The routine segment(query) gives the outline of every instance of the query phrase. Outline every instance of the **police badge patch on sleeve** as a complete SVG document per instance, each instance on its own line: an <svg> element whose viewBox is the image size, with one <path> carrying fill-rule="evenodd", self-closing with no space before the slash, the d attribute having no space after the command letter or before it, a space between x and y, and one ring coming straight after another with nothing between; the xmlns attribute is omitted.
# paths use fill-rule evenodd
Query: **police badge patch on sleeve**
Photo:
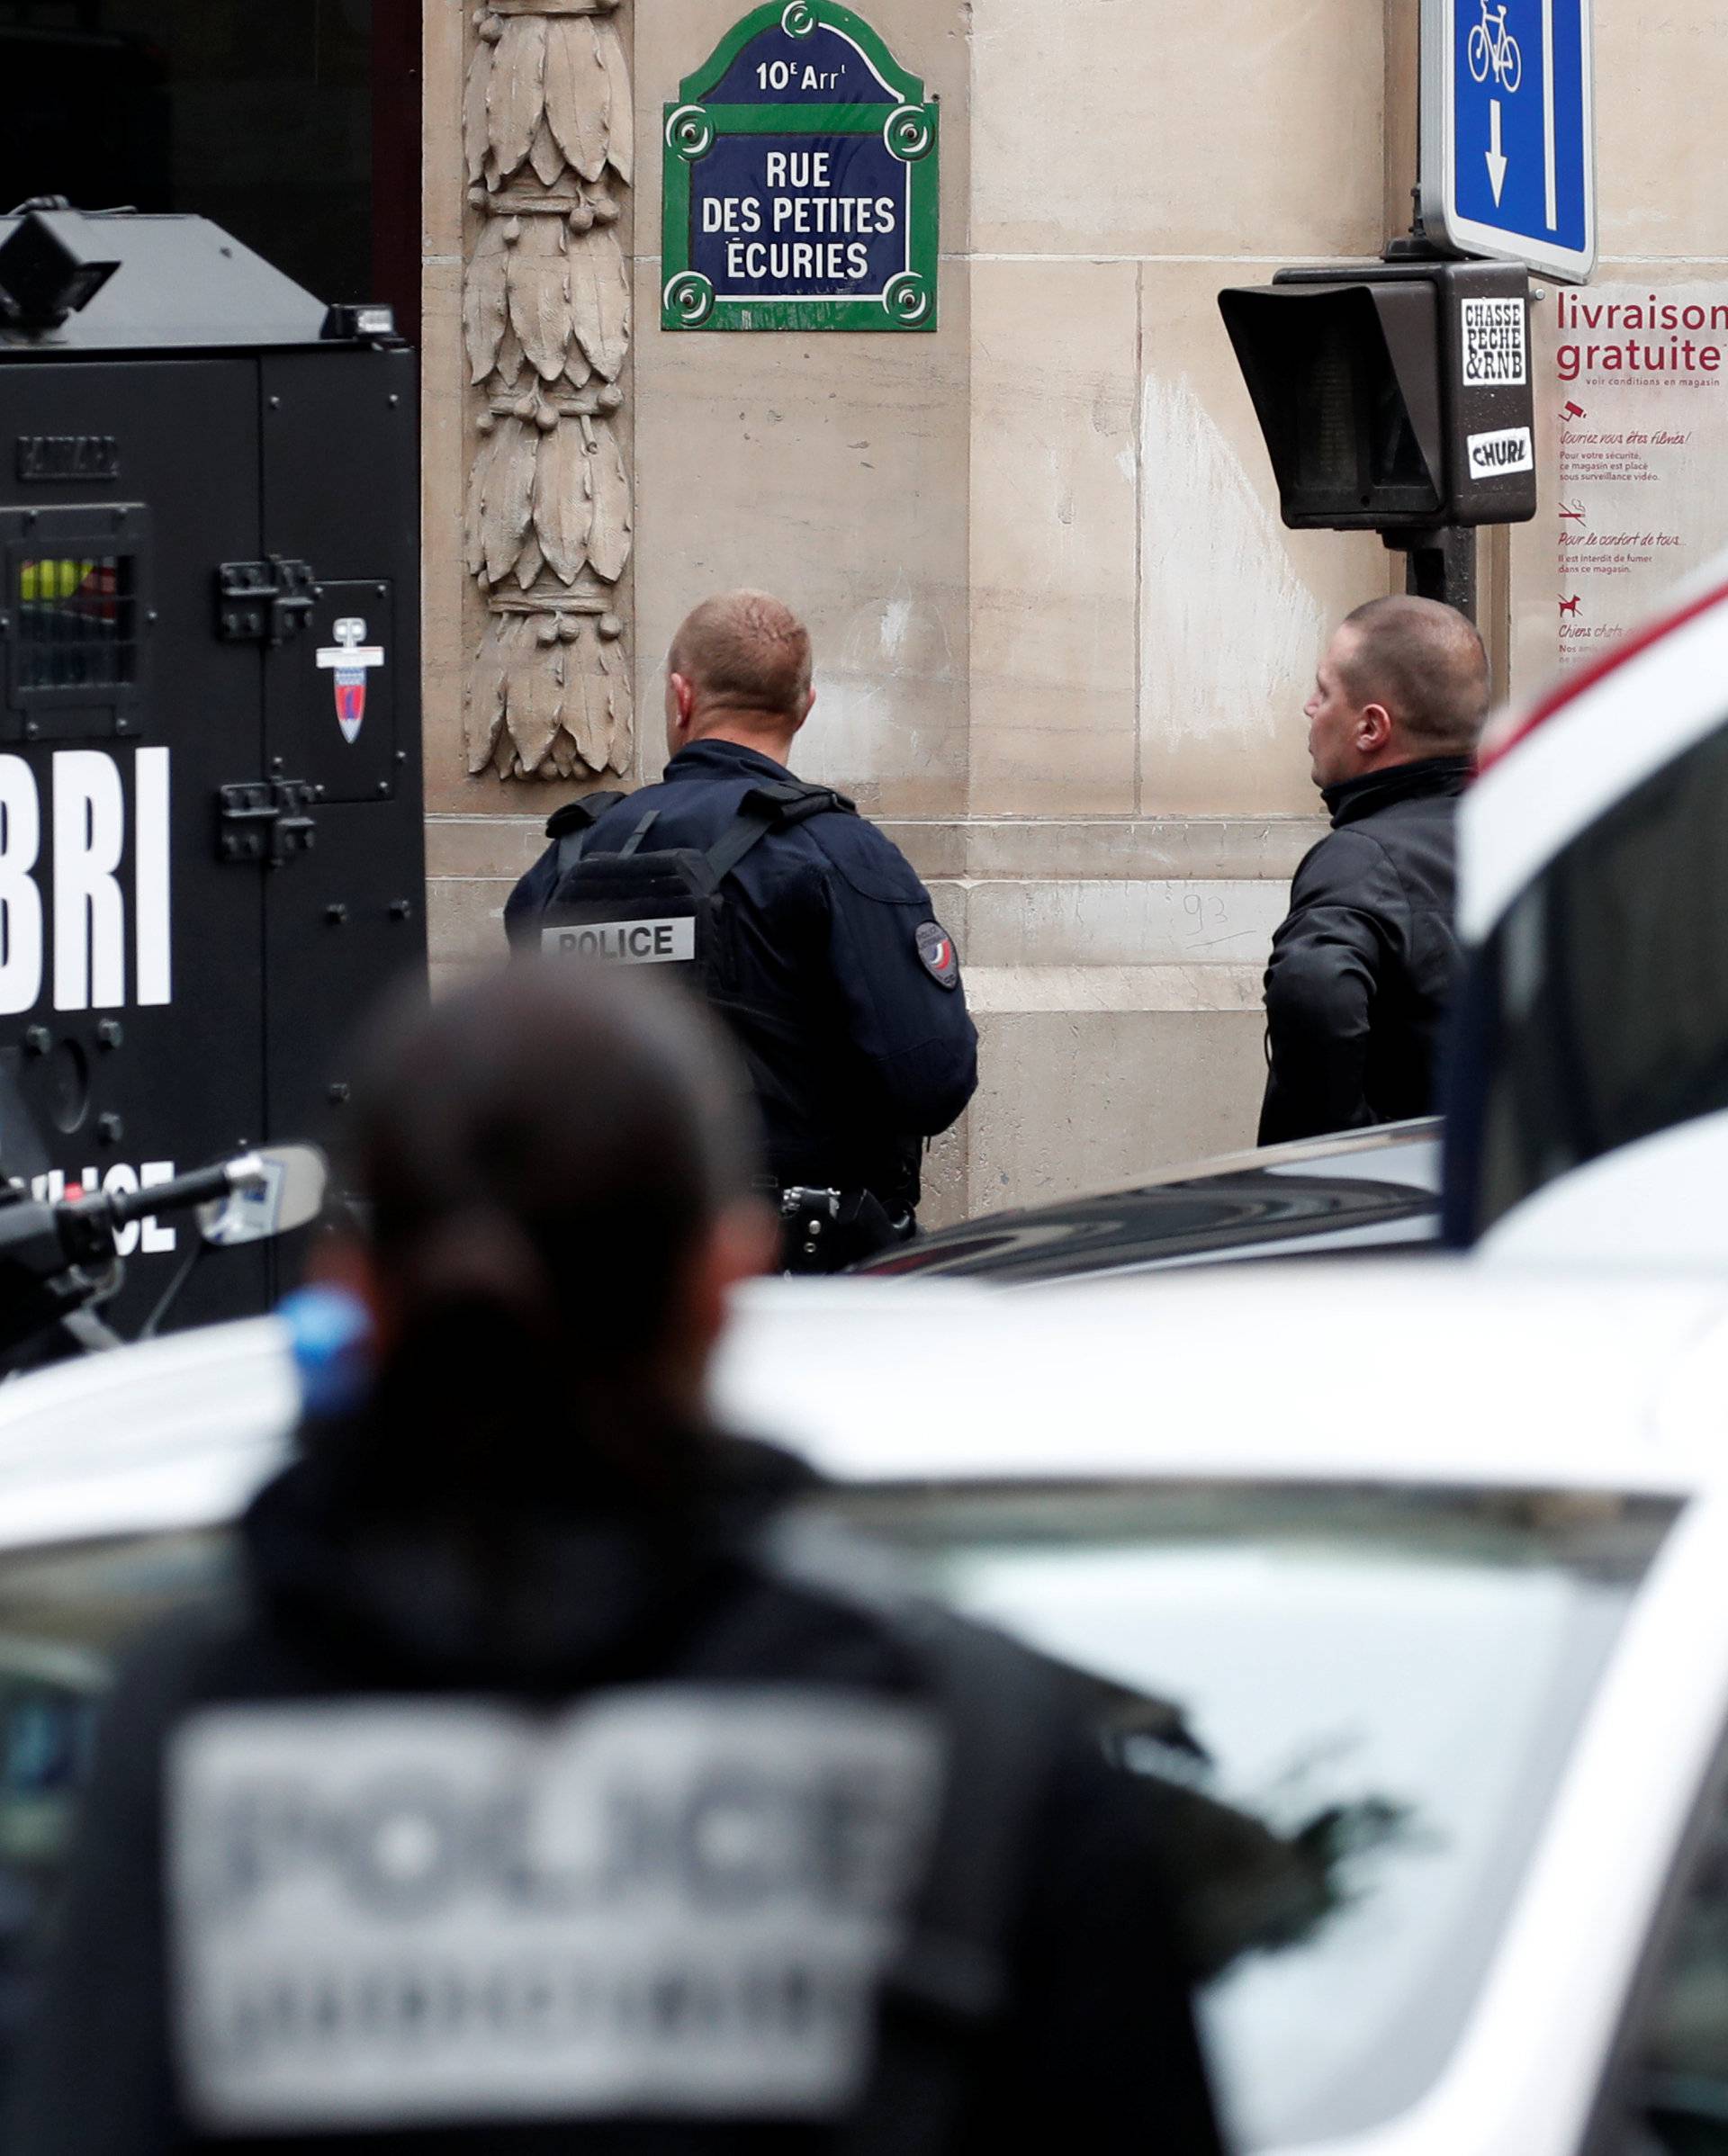
<svg viewBox="0 0 1728 2156"><path fill-rule="evenodd" d="M665 1687L610 1693L550 1716L490 1702L407 1700L208 1709L182 1726L170 1754L168 1846L177 2049L194 2111L211 2130L243 2135L637 2116L832 2119L854 2101L869 2062L875 1991L902 1938L909 1897L925 1860L940 1781L940 1739L925 1715L899 1704L797 1689Z"/></svg>
<svg viewBox="0 0 1728 2156"><path fill-rule="evenodd" d="M958 957L951 939L939 923L932 920L921 924L916 932L917 949L922 964L940 986L951 990L958 988L959 976Z"/></svg>

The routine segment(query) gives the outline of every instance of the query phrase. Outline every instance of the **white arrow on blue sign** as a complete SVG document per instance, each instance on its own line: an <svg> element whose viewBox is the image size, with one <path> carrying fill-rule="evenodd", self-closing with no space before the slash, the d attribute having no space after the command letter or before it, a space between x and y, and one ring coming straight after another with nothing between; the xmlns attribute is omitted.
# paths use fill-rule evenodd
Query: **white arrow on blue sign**
<svg viewBox="0 0 1728 2156"><path fill-rule="evenodd" d="M1424 222L1432 239L1458 254L1525 264L1540 274L1569 283L1586 282L1596 264L1592 0L1422 0L1422 201Z"/></svg>

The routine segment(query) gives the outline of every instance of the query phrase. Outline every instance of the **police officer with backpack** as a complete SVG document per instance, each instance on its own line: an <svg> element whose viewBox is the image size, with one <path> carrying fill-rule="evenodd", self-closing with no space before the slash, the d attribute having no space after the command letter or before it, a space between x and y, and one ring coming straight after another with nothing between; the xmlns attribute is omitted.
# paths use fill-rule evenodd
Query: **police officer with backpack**
<svg viewBox="0 0 1728 2156"><path fill-rule="evenodd" d="M669 759L662 783L630 795L596 795L560 811L548 824L549 848L512 894L505 921L514 948L662 967L689 981L724 1020L742 1050L764 1139L770 1187L783 1220L782 1262L790 1271L833 1271L914 1233L922 1143L956 1121L976 1086L976 1041L953 945L905 858L839 793L794 778L787 760L815 700L808 631L779 600L742 589L707 599L680 626L669 651L666 712Z"/></svg>
<svg viewBox="0 0 1728 2156"><path fill-rule="evenodd" d="M822 1520L814 1476L789 1455L716 1427L706 1393L728 1289L772 1247L773 1218L751 1192L724 1042L689 1002L620 970L509 967L431 1009L403 1006L364 1056L346 1127L364 1234L331 1262L367 1343L243 1519L231 1585L135 1645L99 1730L45 1994L0 2131L7 2156L993 2156L1019 2148L1219 2156L1155 1826L1136 1780L1105 1765L1074 1673L914 1600Z"/></svg>

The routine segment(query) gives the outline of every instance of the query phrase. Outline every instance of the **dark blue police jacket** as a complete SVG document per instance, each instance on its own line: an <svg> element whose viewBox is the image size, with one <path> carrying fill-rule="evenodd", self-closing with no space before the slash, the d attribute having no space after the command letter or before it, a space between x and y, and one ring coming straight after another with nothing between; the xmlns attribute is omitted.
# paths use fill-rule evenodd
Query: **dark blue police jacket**
<svg viewBox="0 0 1728 2156"><path fill-rule="evenodd" d="M725 885L736 926L742 1008L724 1012L743 1050L762 1122L770 1171L780 1183L873 1190L891 1208L917 1202L919 1141L951 1126L976 1088L976 1042L951 944L936 921L929 894L898 849L863 817L837 811L773 831L746 855ZM729 741L699 740L673 756L660 785L637 792L597 819L586 854L618 852L650 807L659 812L644 850L707 849L732 828L751 789L792 778L784 766ZM558 878L555 842L519 882L504 912L512 945L532 946Z"/></svg>

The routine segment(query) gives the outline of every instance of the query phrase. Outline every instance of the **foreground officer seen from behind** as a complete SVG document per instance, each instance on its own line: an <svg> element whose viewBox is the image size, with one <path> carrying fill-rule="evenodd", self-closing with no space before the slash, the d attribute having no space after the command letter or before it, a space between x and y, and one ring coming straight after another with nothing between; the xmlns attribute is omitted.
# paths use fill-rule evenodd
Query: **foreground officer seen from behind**
<svg viewBox="0 0 1728 2156"><path fill-rule="evenodd" d="M7 2156L140 2156L198 2146L317 2152L774 2151L935 2156L1027 2146L1217 2156L1212 2116L1139 1786L1104 1765L1061 1670L997 1636L903 1600L884 1560L847 1546L799 1462L713 1426L706 1388L729 1287L764 1260L774 1234L733 1131L724 1045L687 1002L606 968L518 967L386 1029L367 1061L351 1127L369 1232L344 1268L374 1343L345 1406L302 1429L296 1460L250 1506L238 1586L136 1650L101 1729L42 2013L23 2048Z"/></svg>
<svg viewBox="0 0 1728 2156"><path fill-rule="evenodd" d="M785 605L765 595L741 590L706 601L680 626L669 654L666 707L669 760L662 783L629 796L598 795L558 813L548 826L551 846L514 892L505 919L516 948L663 967L690 982L724 1019L743 1053L784 1226L783 1260L793 1271L830 1271L911 1235L919 1198L922 1142L952 1125L976 1089L976 1044L953 946L920 881L896 848L832 789L798 783L786 764L814 702L810 636Z"/></svg>

